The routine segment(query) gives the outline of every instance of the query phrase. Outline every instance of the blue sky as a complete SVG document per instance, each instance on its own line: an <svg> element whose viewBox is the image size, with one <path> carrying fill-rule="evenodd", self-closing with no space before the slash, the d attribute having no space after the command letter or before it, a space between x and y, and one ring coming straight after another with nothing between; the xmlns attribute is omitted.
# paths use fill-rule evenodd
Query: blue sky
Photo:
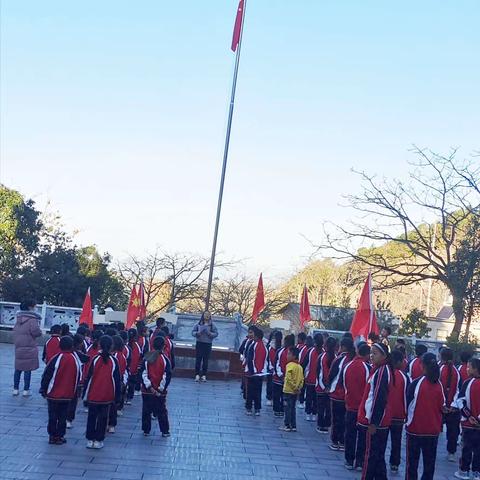
<svg viewBox="0 0 480 480"><path fill-rule="evenodd" d="M1 76L1 151L0 181L36 199L41 208L49 199L71 229L79 229L78 243L94 243L120 258L128 252L141 253L160 245L164 249L208 253L210 249L234 57L229 49L237 0L183 1L6 1L2 1ZM386 1L248 0L241 64L219 244L226 257L245 258L245 269L252 275L263 269L267 278L286 274L302 263L312 250L305 238L320 239L322 220L345 221L350 213L339 206L343 194L358 191L357 178L349 172L352 167L387 176L404 177L412 143L440 152L459 146L464 157L479 149L480 86L480 4L476 1Z"/></svg>

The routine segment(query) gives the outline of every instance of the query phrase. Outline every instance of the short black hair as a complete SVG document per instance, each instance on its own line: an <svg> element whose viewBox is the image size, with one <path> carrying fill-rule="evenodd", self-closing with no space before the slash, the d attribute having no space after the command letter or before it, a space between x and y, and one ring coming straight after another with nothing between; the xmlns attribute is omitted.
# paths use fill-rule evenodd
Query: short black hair
<svg viewBox="0 0 480 480"><path fill-rule="evenodd" d="M73 338L70 336L64 336L60 338L59 346L62 351L71 351L73 348Z"/></svg>
<svg viewBox="0 0 480 480"><path fill-rule="evenodd" d="M460 359L462 363L467 363L473 356L473 351L469 350L465 350L460 353Z"/></svg>
<svg viewBox="0 0 480 480"><path fill-rule="evenodd" d="M165 336L168 336L170 332L169 329L169 327L165 325L166 326L161 327L161 332L162 330L165 334Z"/></svg>
<svg viewBox="0 0 480 480"><path fill-rule="evenodd" d="M371 350L369 345L365 342L362 342L357 345L357 349L358 355L363 357L367 355L369 355Z"/></svg>
<svg viewBox="0 0 480 480"><path fill-rule="evenodd" d="M396 343L402 345L406 345L406 343L404 339L402 338L397 338L396 341Z"/></svg>
<svg viewBox="0 0 480 480"><path fill-rule="evenodd" d="M165 339L164 336L160 335L156 335L153 342L153 349L158 351L162 351L164 347L165 343Z"/></svg>
<svg viewBox="0 0 480 480"><path fill-rule="evenodd" d="M392 331L390 326L384 326L383 329L388 333L386 334L390 335Z"/></svg>
<svg viewBox="0 0 480 480"><path fill-rule="evenodd" d="M416 344L415 349L415 353L417 357L420 357L427 353L428 349L425 344Z"/></svg>
<svg viewBox="0 0 480 480"><path fill-rule="evenodd" d="M297 334L297 339L299 343L305 343L307 336L305 332L301 332Z"/></svg>
<svg viewBox="0 0 480 480"><path fill-rule="evenodd" d="M53 325L52 325L50 329L50 334L60 334L62 330L62 329L61 325L57 324Z"/></svg>
<svg viewBox="0 0 480 480"><path fill-rule="evenodd" d="M378 341L379 339L379 335L374 332L370 332L368 335L368 339L373 341L374 342Z"/></svg>
<svg viewBox="0 0 480 480"><path fill-rule="evenodd" d="M30 298L25 298L27 299L22 300L20 304L20 308L22 311L26 311L30 309L31 308L36 306L36 301Z"/></svg>
<svg viewBox="0 0 480 480"><path fill-rule="evenodd" d="M118 333L116 329L113 327L108 327L105 332L105 334L111 337L114 337Z"/></svg>
<svg viewBox="0 0 480 480"><path fill-rule="evenodd" d="M83 346L84 338L82 334L76 333L73 337L73 348L76 349Z"/></svg>
<svg viewBox="0 0 480 480"><path fill-rule="evenodd" d="M353 336L351 332L347 331L342 335L342 338L348 338L353 339Z"/></svg>
<svg viewBox="0 0 480 480"><path fill-rule="evenodd" d="M259 339L262 340L264 337L264 332L260 328L256 327L254 331L254 336Z"/></svg>
<svg viewBox="0 0 480 480"><path fill-rule="evenodd" d="M295 337L293 334L289 334L284 337L284 346L287 347L293 347L295 344Z"/></svg>
<svg viewBox="0 0 480 480"><path fill-rule="evenodd" d="M299 349L297 347L293 346L291 347L289 347L289 351L298 361L299 355Z"/></svg>
<svg viewBox="0 0 480 480"><path fill-rule="evenodd" d="M404 358L405 358L403 353L401 352L403 351L396 349L398 350L394 350L391 352L391 356L392 362L394 366L402 362L403 362Z"/></svg>
<svg viewBox="0 0 480 480"><path fill-rule="evenodd" d="M165 318L161 317L157 318L156 322L156 326L160 328L160 327L164 326L166 322Z"/></svg>

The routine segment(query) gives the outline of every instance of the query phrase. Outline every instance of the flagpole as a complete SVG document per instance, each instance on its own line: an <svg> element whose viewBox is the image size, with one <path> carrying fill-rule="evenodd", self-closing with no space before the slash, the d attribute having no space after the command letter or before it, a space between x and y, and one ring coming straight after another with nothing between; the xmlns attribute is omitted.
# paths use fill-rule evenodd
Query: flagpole
<svg viewBox="0 0 480 480"><path fill-rule="evenodd" d="M247 0L244 0L243 6L242 19L239 42L236 51L235 65L234 70L231 93L226 135L225 142L222 168L217 207L214 234L209 269L209 273L205 303L205 309L208 310L209 308L213 279L213 275L219 227L223 195L226 171L228 157L231 129L233 117L238 71L239 66L244 24Z"/></svg>

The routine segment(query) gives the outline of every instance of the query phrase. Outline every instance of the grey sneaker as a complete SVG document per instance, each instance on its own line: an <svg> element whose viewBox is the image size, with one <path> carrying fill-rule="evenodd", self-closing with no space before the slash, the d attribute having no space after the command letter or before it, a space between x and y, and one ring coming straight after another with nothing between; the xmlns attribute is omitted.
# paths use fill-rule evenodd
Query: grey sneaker
<svg viewBox="0 0 480 480"><path fill-rule="evenodd" d="M89 440L88 442L87 440L86 448L93 449L94 447L94 441Z"/></svg>
<svg viewBox="0 0 480 480"><path fill-rule="evenodd" d="M452 453L449 453L447 458L448 460L448 462L456 462L456 455Z"/></svg>
<svg viewBox="0 0 480 480"><path fill-rule="evenodd" d="M102 449L104 447L104 443L101 441L94 441L93 444L93 448L96 449Z"/></svg>
<svg viewBox="0 0 480 480"><path fill-rule="evenodd" d="M470 478L469 472L467 471L465 471L459 470L455 472L454 475L455 478L469 480ZM475 478L474 476L473 478Z"/></svg>
<svg viewBox="0 0 480 480"><path fill-rule="evenodd" d="M201 378L201 382L206 382L207 380L206 376L204 374Z"/></svg>
<svg viewBox="0 0 480 480"><path fill-rule="evenodd" d="M19 390L17 389L13 389L12 394L14 396L18 396L19 394Z"/></svg>

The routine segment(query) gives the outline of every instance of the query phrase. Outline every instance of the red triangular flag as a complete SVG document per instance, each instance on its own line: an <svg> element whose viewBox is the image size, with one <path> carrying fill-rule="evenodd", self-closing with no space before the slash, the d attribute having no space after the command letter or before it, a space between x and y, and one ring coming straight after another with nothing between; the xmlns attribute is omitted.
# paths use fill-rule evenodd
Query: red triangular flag
<svg viewBox="0 0 480 480"><path fill-rule="evenodd" d="M311 320L310 307L308 297L308 291L306 286L305 284L302 294L300 306L300 327L303 332L305 324Z"/></svg>
<svg viewBox="0 0 480 480"><path fill-rule="evenodd" d="M369 333L373 332L377 334L379 333L379 329L373 305L372 290L372 282L371 275L370 272L362 290L358 303L357 309L354 316L350 329L353 338L362 337L366 340L368 337Z"/></svg>
<svg viewBox="0 0 480 480"><path fill-rule="evenodd" d="M256 296L255 302L252 315L252 323L256 323L257 320L259 315L264 308L265 307L264 294L263 281L262 274L260 274L260 275L257 287Z"/></svg>
<svg viewBox="0 0 480 480"><path fill-rule="evenodd" d="M79 319L79 324L82 323L86 323L90 329L93 329L93 315L91 298L90 291L90 287L89 287L86 294L83 305L81 313Z"/></svg>
<svg viewBox="0 0 480 480"><path fill-rule="evenodd" d="M243 19L244 4L244 0L240 0L237 11L235 23L233 33L231 48L232 51L236 52L240 39L241 35Z"/></svg>
<svg viewBox="0 0 480 480"><path fill-rule="evenodd" d="M128 306L127 311L126 329L132 328L139 315L140 305L140 301L135 284L132 289Z"/></svg>
<svg viewBox="0 0 480 480"><path fill-rule="evenodd" d="M143 280L140 285L139 294L139 320L144 320L146 317L146 309L145 300L144 287Z"/></svg>

